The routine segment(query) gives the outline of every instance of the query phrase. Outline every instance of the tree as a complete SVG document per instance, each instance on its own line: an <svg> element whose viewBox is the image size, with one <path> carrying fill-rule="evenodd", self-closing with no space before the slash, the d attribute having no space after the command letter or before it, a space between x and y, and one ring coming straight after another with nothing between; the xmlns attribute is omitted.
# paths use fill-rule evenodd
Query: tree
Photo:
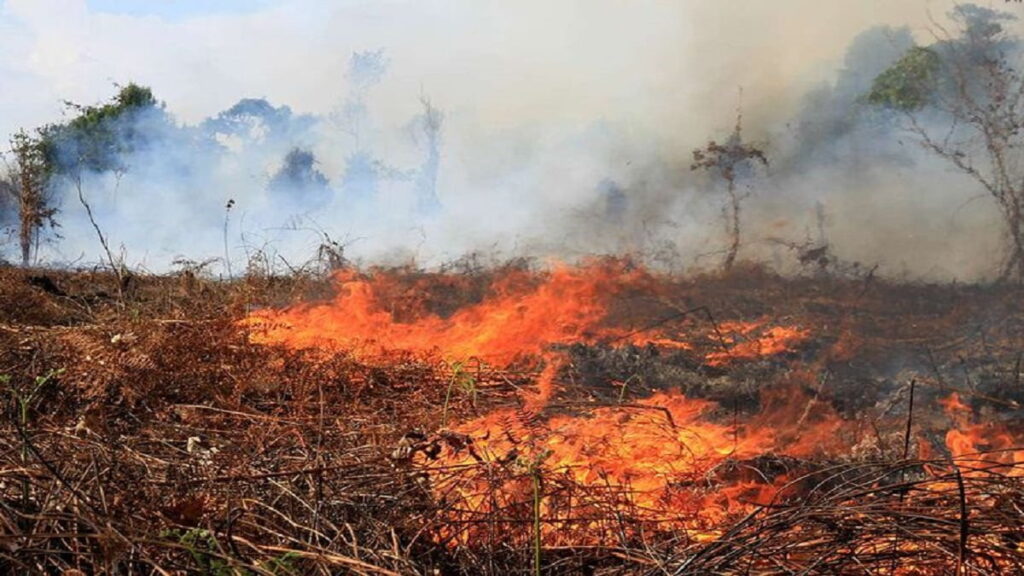
<svg viewBox="0 0 1024 576"><path fill-rule="evenodd" d="M74 185L79 201L85 209L89 220L95 231L109 263L123 286L128 277L122 260L114 256L107 238L96 219L92 206L86 199L83 176L87 173L113 172L119 178L128 168L128 157L149 144L156 125L170 122L149 88L131 83L120 88L117 94L106 104L88 106L64 102L76 115L66 123L50 125L40 130L42 158L47 174L66 178Z"/></svg>
<svg viewBox="0 0 1024 576"><path fill-rule="evenodd" d="M389 63L383 49L353 52L350 59L346 77L349 85L346 97L340 108L333 116L335 123L341 131L350 137L354 150L346 157L340 184L347 197L357 203L371 201L376 198L381 181L385 178L398 176L400 173L375 156L372 150L368 96L371 89L380 83L387 71Z"/></svg>
<svg viewBox="0 0 1024 576"><path fill-rule="evenodd" d="M5 241L0 241L0 253L2 253L3 245L12 231L17 229L18 225L18 214L17 199L15 193L14 178L9 164L4 171L0 171L0 235L5 236ZM0 256L0 267L4 264L3 256Z"/></svg>
<svg viewBox="0 0 1024 576"><path fill-rule="evenodd" d="M870 104L884 106L903 112L917 111L927 105L934 91L938 71L940 67L940 59L936 51L929 48L914 46L909 49L896 63L875 78L867 99Z"/></svg>
<svg viewBox="0 0 1024 576"><path fill-rule="evenodd" d="M334 115L335 121L342 131L351 137L357 152L363 151L365 144L365 131L370 118L367 100L370 89L380 83L387 71L389 64L383 49L354 52L350 58L346 78L349 84L348 93L341 107Z"/></svg>
<svg viewBox="0 0 1024 576"><path fill-rule="evenodd" d="M124 157L148 144L149 132L143 123L152 120L167 122L162 109L149 88L132 83L122 87L109 103L88 106L68 102L64 104L76 115L66 123L51 126L43 133L47 142L48 160L56 174L78 176L82 171L101 172L122 172L127 168Z"/></svg>
<svg viewBox="0 0 1024 576"><path fill-rule="evenodd" d="M420 212L428 214L436 212L442 207L437 192L437 184L440 168L441 150L443 131L444 113L433 105L432 101L426 95L421 95L420 102L424 110L413 122L413 135L415 140L422 143L425 150L425 157L422 165L417 174L415 183L417 194L417 207Z"/></svg>
<svg viewBox="0 0 1024 576"><path fill-rule="evenodd" d="M28 266L37 250L43 230L48 227L52 230L57 227L56 217L57 209L54 205L51 183L52 167L48 160L49 152L45 129L32 136L23 130L13 136L11 142L11 151L13 158L13 164L8 166L9 176L6 180L0 183L0 192L4 193L15 200L18 216L18 236L23 266Z"/></svg>
<svg viewBox="0 0 1024 576"><path fill-rule="evenodd" d="M692 170L705 170L725 181L728 200L725 215L729 232L730 242L723 265L724 269L729 270L734 265L741 243L741 234L740 217L742 200L749 196L750 192L742 193L737 190L737 182L740 177L748 174L757 163L768 166L768 159L764 152L760 149L743 141L742 134L742 113L737 111L737 119L733 132L723 145L711 140L705 147L693 150L693 159Z"/></svg>
<svg viewBox="0 0 1024 576"><path fill-rule="evenodd" d="M228 109L204 121L201 126L202 133L216 142L223 137L237 138L244 146L269 146L274 147L286 142L304 142L310 139L310 132L317 122L312 115L296 114L287 106L276 107L264 99L245 98L240 100Z"/></svg>
<svg viewBox="0 0 1024 576"><path fill-rule="evenodd" d="M272 178L269 184L270 191L282 196L299 197L307 201L307 205L321 205L329 200L330 192L328 180L316 167L316 158L312 152L303 148L295 147L288 152L282 166Z"/></svg>
<svg viewBox="0 0 1024 576"><path fill-rule="evenodd" d="M974 180L996 204L1001 216L1008 245L1007 256L1000 273L1000 278L1024 282L1024 160L1021 155L1024 138L1024 81L1017 67L1021 56L1019 39L1007 33L1002 23L1016 18L1012 15L972 5L955 7L949 16L957 26L955 35L940 27L936 32L936 40L931 46L915 46L888 69L877 76L865 100L903 119L903 123L925 149L947 162Z"/></svg>

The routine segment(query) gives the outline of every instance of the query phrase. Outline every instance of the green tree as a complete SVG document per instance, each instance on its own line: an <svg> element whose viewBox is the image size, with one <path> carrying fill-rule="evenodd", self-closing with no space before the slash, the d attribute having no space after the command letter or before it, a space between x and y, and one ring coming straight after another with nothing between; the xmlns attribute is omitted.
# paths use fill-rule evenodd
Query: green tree
<svg viewBox="0 0 1024 576"><path fill-rule="evenodd" d="M65 123L52 126L45 135L48 140L49 161L56 173L75 176L84 170L95 172L122 172L127 169L124 157L147 143L147 130L141 124L146 113L163 116L162 108L148 87L131 83L120 88L119 92L107 103L87 106L68 102L64 103L75 115Z"/></svg>
<svg viewBox="0 0 1024 576"><path fill-rule="evenodd" d="M875 78L867 98L868 104L884 106L903 112L911 112L919 110L928 104L934 92L940 67L940 60L936 51L929 48L916 46L911 48L893 65Z"/></svg>
<svg viewBox="0 0 1024 576"><path fill-rule="evenodd" d="M108 102L100 105L86 106L65 102L67 107L76 113L67 123L53 125L41 132L48 168L54 175L60 175L71 182L105 253L109 264L123 285L127 275L122 261L114 256L107 239L95 216L92 206L86 197L83 177L85 173L113 172L119 176L129 169L125 157L147 145L154 123L167 123L168 119L149 88L132 83L120 88L119 92Z"/></svg>

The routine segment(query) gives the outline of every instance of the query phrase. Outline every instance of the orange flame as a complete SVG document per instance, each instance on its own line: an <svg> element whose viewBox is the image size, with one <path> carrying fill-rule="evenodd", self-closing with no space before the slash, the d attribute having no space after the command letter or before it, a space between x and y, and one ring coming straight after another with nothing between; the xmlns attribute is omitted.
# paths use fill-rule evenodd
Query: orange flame
<svg viewBox="0 0 1024 576"><path fill-rule="evenodd" d="M964 475L980 475L996 473L1012 476L1024 476L1024 449L1021 449L1016 437L1004 425L994 422L978 423L974 421L972 409L962 401L959 393L953 392L950 396L939 401L955 426L947 431L945 438L946 446L956 463L966 469ZM984 452L984 462L977 462L978 456Z"/></svg>
<svg viewBox="0 0 1024 576"><path fill-rule="evenodd" d="M709 365L722 365L732 360L743 359L749 359L780 354L791 350L797 345L807 340L810 334L808 330L795 327L774 326L765 328L765 320L755 322L739 322L723 323L720 328L724 335L727 344L734 344L729 349L708 354L706 360Z"/></svg>
<svg viewBox="0 0 1024 576"><path fill-rule="evenodd" d="M559 344L607 342L654 346L687 354L702 354L705 364L716 366L790 352L809 337L808 329L770 324L766 319L701 326L682 336L651 330L629 332L605 325L614 297L634 288L657 292L651 275L615 262L599 262L577 268L557 267L545 274L516 271L503 274L492 283L486 297L445 316L430 312L415 295L407 299L414 304L399 310L389 306L388 293L400 292L383 275L363 276L351 271L337 273L337 297L326 303L255 312L247 321L253 342L352 354L362 359L380 358L395 350L451 360L477 359L502 366L527 357L543 359L544 368L535 381L535 392L523 393L522 408L500 410L439 433L450 441L442 452L418 453L418 464L427 472L435 498L446 505L451 522L439 530L452 544L471 542L481 525L464 520L488 514L515 515L529 509L546 519L542 529L549 544L567 540L560 527L583 522L591 539L622 535L624 528L585 518L615 518L607 509L628 510L632 519L682 531L694 539L715 538L724 520L774 496L785 477L715 479L730 463L771 453L810 454L820 449L823 441L834 437L842 419L812 398L789 395L769 402L774 408L759 418L723 425L710 417L717 405L665 391L635 403L606 406L565 406L571 413L544 418L539 415L554 399L564 358L556 349ZM559 491L541 483L572 485Z"/></svg>
<svg viewBox="0 0 1024 576"><path fill-rule="evenodd" d="M492 284L490 297L479 303L464 307L448 318L428 313L407 322L398 322L388 310L382 308L374 281L359 277L355 272L345 271L337 273L338 294L331 303L309 306L300 306L283 312L261 311L252 315L248 321L254 328L253 341L263 343L279 343L295 348L315 348L352 351L363 356L373 356L393 349L428 354L438 353L457 359L476 357L495 363L508 363L521 355L539 355L551 344L594 341L595 334L589 332L604 317L608 298L626 286L644 281L647 275L638 271L631 272L618 265L597 264L577 269L558 267L541 279L524 272L509 274Z"/></svg>
<svg viewBox="0 0 1024 576"><path fill-rule="evenodd" d="M336 273L337 295L331 302L313 305L300 305L284 311L263 310L252 313L245 322L251 329L252 342L283 345L296 349L316 349L348 352L365 359L399 350L425 355L441 355L454 361L475 357L494 364L507 364L524 356L540 356L552 345L574 343L623 342L686 351L695 350L695 343L668 337L654 330L643 330L624 335L622 330L601 325L613 297L627 289L653 286L653 280L647 273L616 262L603 261L576 268L560 266L543 275L518 270L499 277L490 287L489 296L479 303L467 305L448 317L414 309L412 319L398 320L381 295L388 290L386 276L363 277L350 269ZM809 331L797 327L769 326L766 321L725 323L700 337L728 347L705 355L706 364L719 366L735 360L747 360L789 352L809 337Z"/></svg>
<svg viewBox="0 0 1024 576"><path fill-rule="evenodd" d="M747 509L752 504L714 487L713 471L730 459L750 458L763 453L772 446L772 434L747 434L744 430L703 420L715 404L674 393L659 393L634 405L597 407L585 417L560 415L538 424L530 415L506 409L456 427L454 431L467 437L469 443L446 450L438 459L420 462L436 481L432 489L452 505L451 513L462 518L483 515L529 503L534 496L528 479L534 474L549 480L569 480L576 490L558 498L542 498L538 512L547 519L543 529L548 542L565 541L558 518L561 510L574 510L576 517L614 500L634 518L689 532L694 539L714 537L715 529L728 514ZM770 498L774 491L762 483L763 494L750 483L728 487L734 492L750 492L749 498ZM454 542L467 543L478 537L478 528L464 527L446 535ZM495 473L496 464L519 469L521 473L503 476ZM588 536L596 539L601 528L594 526Z"/></svg>

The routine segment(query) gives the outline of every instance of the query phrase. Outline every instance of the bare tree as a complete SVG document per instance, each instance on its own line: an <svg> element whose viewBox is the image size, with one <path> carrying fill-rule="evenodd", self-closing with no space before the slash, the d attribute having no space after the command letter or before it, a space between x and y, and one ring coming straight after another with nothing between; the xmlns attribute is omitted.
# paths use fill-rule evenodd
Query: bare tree
<svg viewBox="0 0 1024 576"><path fill-rule="evenodd" d="M421 95L420 100L423 110L422 114L415 119L414 124L413 138L418 142L422 141L425 152L424 162L418 172L416 179L417 199L418 209L424 213L432 213L441 207L437 192L437 182L440 170L441 150L443 131L444 113L433 105L432 101L425 95Z"/></svg>
<svg viewBox="0 0 1024 576"><path fill-rule="evenodd" d="M743 192L737 189L737 182L741 175L748 173L757 163L768 166L768 159L764 152L759 148L744 142L742 136L742 112L738 109L736 122L733 132L723 145L711 140L705 147L693 150L693 159L692 170L705 170L725 180L728 199L725 214L730 240L723 266L727 270L731 269L735 262L741 243L741 228L740 221L742 201L751 194L750 190Z"/></svg>
<svg viewBox="0 0 1024 576"><path fill-rule="evenodd" d="M959 28L952 33L936 23L934 32L935 42L930 46L913 48L875 80L866 101L892 111L903 118L905 126L926 150L945 160L978 183L995 203L1002 217L1008 249L1000 274L1000 279L1024 282L1024 158L1021 153L1024 142L1024 81L1017 67L1021 55L1018 39L1008 34L1001 24L1014 16L971 5L956 6L950 16Z"/></svg>

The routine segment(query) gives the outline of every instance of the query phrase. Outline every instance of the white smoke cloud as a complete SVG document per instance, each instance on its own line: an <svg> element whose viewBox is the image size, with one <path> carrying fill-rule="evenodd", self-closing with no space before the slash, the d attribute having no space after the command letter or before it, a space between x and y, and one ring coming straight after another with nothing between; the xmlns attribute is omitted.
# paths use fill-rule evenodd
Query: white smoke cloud
<svg viewBox="0 0 1024 576"><path fill-rule="evenodd" d="M367 258L410 257L429 265L477 248L562 256L673 244L685 265L722 242L716 199L700 195L688 173L690 149L729 131L740 85L750 136L770 140L796 114L810 88L834 80L849 42L864 29L881 24L908 25L922 36L930 13L940 19L951 3L923 1L837 0L626 2L619 0L436 1L284 0L254 10L173 18L103 13L81 0L7 0L0 5L0 133L60 119L62 99L89 104L110 98L113 82L133 81L151 87L178 122L194 126L249 96L320 118L311 147L336 189L355 144L332 120L351 88L345 74L352 52L383 48L391 65L368 99L373 130L366 135L375 156L402 170L415 170L423 155L407 130L424 92L446 113L438 190L445 208L435 219L415 216L409 182L388 180L373 207L355 207L342 195L312 212L299 205L281 206L267 197L266 185L292 141L209 169L201 181L179 179L160 167L160 158L181 152L156 150L152 163L126 175L115 194L109 181L89 191L115 244L123 245L130 262L160 270L178 255L197 259L222 255L223 202L233 197L229 246L233 259L244 260L246 251L265 242L291 260L308 257L318 241L312 233L286 230L316 224L334 237L352 239L351 254ZM836 249L849 257L938 276L979 276L993 242L970 240L991 233L990 214L955 212L967 195L958 189L934 197L910 243L892 244L921 211L914 171L881 174L865 192L864 181L833 179L826 171L771 186L746 212L753 239L783 232L802 235L815 202L827 200ZM100 261L99 247L77 204L67 199L63 206L64 238L46 254L52 260ZM617 227L602 223L599 184L610 178L630 192L631 216ZM863 226L879 226L880 234L864 237ZM753 243L750 255L768 253Z"/></svg>

